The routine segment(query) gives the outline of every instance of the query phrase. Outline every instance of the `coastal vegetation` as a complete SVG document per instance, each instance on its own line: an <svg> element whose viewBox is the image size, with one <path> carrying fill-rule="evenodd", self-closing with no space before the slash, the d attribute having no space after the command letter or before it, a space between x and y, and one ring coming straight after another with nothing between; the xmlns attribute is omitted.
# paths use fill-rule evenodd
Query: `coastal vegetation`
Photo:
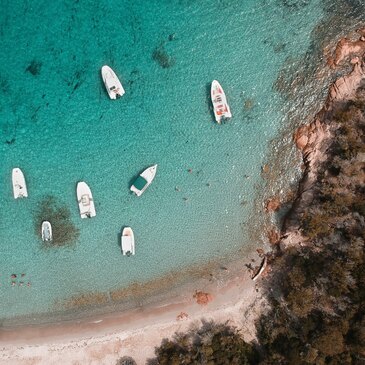
<svg viewBox="0 0 365 365"><path fill-rule="evenodd" d="M202 325L198 328L193 328L186 333L176 333L174 339L164 339L160 347L155 349L156 358L148 360L148 365L169 365L192 364L200 365L203 364L212 364L243 365L256 364L258 361L258 353L254 346L245 342L237 329L227 324L218 324L211 321L202 321Z"/></svg>
<svg viewBox="0 0 365 365"><path fill-rule="evenodd" d="M137 365L134 359L130 357L126 356L125 356L121 358L117 361L116 365Z"/></svg>

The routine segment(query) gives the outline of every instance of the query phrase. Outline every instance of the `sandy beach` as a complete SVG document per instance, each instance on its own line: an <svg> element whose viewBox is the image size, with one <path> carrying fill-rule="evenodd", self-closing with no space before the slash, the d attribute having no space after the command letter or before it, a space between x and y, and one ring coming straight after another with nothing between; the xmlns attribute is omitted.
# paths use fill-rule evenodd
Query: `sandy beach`
<svg viewBox="0 0 365 365"><path fill-rule="evenodd" d="M116 360L123 356L131 356L140 364L145 364L146 360L154 356L154 348L160 344L162 339L170 337L177 331L184 331L191 326L198 325L204 320L213 320L219 322L227 322L241 329L245 339L249 341L255 338L255 330L254 321L265 308L265 303L258 285L258 281L251 280L252 274L242 263L228 268L233 277L225 282L218 280L207 280L204 286L189 291L172 301L149 307L141 307L133 311L122 312L79 321L41 326L33 326L10 329L1 329L0 334L0 365L12 365L89 364L115 364Z"/></svg>

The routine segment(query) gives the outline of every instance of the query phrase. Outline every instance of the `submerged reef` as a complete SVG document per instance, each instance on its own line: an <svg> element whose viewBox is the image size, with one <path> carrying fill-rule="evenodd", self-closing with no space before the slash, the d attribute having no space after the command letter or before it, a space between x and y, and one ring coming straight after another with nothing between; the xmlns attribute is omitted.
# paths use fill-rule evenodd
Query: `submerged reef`
<svg viewBox="0 0 365 365"><path fill-rule="evenodd" d="M152 56L153 60L157 62L162 68L169 68L175 65L175 59L167 53L167 52L163 44L154 49Z"/></svg>
<svg viewBox="0 0 365 365"><path fill-rule="evenodd" d="M42 64L42 62L36 60L32 60L28 67L26 68L26 72L28 72L35 76L39 75L41 70Z"/></svg>
<svg viewBox="0 0 365 365"><path fill-rule="evenodd" d="M310 0L281 0L280 2L282 6L286 9L290 11L298 11L302 10L307 6L310 4Z"/></svg>
<svg viewBox="0 0 365 365"><path fill-rule="evenodd" d="M75 226L71 220L71 216L70 211L67 206L57 201L55 197L51 196L45 196L38 204L37 209L34 215L34 227L37 236L41 237L41 226L43 221L48 221L52 224L53 240L49 242L43 242L43 247L58 247L75 243L79 236L79 231Z"/></svg>

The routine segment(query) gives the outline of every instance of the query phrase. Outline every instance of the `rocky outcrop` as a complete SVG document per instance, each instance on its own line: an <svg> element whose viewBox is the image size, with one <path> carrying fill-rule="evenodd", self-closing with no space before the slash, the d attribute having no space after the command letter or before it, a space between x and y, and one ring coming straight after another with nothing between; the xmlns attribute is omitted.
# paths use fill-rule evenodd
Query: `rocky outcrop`
<svg viewBox="0 0 365 365"><path fill-rule="evenodd" d="M207 305L211 300L212 302L213 298L211 294L204 292L200 291L196 291L193 297L199 305Z"/></svg>
<svg viewBox="0 0 365 365"><path fill-rule="evenodd" d="M354 41L346 38L342 38L338 43L335 50L334 56L328 58L328 63L331 68L335 68L342 62L348 58L349 56L361 54L365 52L365 28L357 29L357 33L361 36L358 40Z"/></svg>
<svg viewBox="0 0 365 365"><path fill-rule="evenodd" d="M265 208L266 212L274 212L279 210L281 205L280 198L278 197L273 197L269 199L268 200L265 205Z"/></svg>
<svg viewBox="0 0 365 365"><path fill-rule="evenodd" d="M330 87L328 105L336 101L343 101L353 97L356 91L365 77L365 71L363 63L359 57L351 59L354 63L354 67L352 71L349 75L344 76L340 78Z"/></svg>
<svg viewBox="0 0 365 365"><path fill-rule="evenodd" d="M291 245L305 245L307 238L302 235L299 216L303 214L307 208L311 205L315 192L313 187L317 180L319 166L328 159L328 147L338 126L333 121L333 114L337 106L345 103L349 100L355 97L356 92L365 81L365 67L364 63L365 49L365 28L357 31L361 36L359 40L353 41L346 39L342 39L337 45L333 59L332 66L336 67L345 60L354 65L352 71L347 75L343 76L338 79L331 85L326 103L322 109L316 116L312 123L299 127L294 134L294 140L298 149L301 151L305 168L296 199L291 210L285 219L282 238L280 242L280 248L283 249Z"/></svg>

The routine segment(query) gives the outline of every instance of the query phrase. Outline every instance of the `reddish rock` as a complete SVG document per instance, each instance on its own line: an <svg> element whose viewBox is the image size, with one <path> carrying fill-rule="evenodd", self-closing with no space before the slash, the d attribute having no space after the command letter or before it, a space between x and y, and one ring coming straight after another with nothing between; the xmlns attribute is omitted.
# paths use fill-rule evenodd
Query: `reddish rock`
<svg viewBox="0 0 365 365"><path fill-rule="evenodd" d="M267 234L270 244L275 245L273 244L278 244L280 240L280 236L279 232L275 229L273 228L268 231Z"/></svg>
<svg viewBox="0 0 365 365"><path fill-rule="evenodd" d="M364 78L364 72L362 69L360 62L355 64L353 69L351 73L345 76L341 77L334 82L330 88L329 92L329 96L327 104L333 101L341 101L352 97Z"/></svg>
<svg viewBox="0 0 365 365"><path fill-rule="evenodd" d="M179 312L181 313L177 315L176 319L179 321L183 320L188 318L188 314L184 312Z"/></svg>
<svg viewBox="0 0 365 365"><path fill-rule="evenodd" d="M335 61L333 57L329 56L327 59L327 65L332 69L334 69L336 65L335 66Z"/></svg>
<svg viewBox="0 0 365 365"><path fill-rule="evenodd" d="M266 164L264 164L261 169L263 171L261 172L265 174L269 173L270 170L268 165Z"/></svg>
<svg viewBox="0 0 365 365"><path fill-rule="evenodd" d="M256 251L260 256L265 254L264 250L260 248L259 248L257 249L256 250Z"/></svg>
<svg viewBox="0 0 365 365"><path fill-rule="evenodd" d="M358 55L362 54L365 50L365 43L360 37L360 39L356 41L352 41L346 38L342 38L338 43L336 47L334 59L334 64L337 65L340 63L350 55Z"/></svg>
<svg viewBox="0 0 365 365"><path fill-rule="evenodd" d="M200 291L196 291L194 295L193 296L194 299L196 299L197 304L203 305L207 305L209 302L213 300L213 298L211 295L211 294Z"/></svg>
<svg viewBox="0 0 365 365"><path fill-rule="evenodd" d="M270 199L266 202L266 204L265 208L266 212L272 212L276 211L280 208L281 202L280 204L280 199L278 197L274 197Z"/></svg>
<svg viewBox="0 0 365 365"><path fill-rule="evenodd" d="M308 135L309 129L308 125L305 125L300 127L295 131L294 136L294 140L298 149L303 151L306 146L307 146L308 142Z"/></svg>

